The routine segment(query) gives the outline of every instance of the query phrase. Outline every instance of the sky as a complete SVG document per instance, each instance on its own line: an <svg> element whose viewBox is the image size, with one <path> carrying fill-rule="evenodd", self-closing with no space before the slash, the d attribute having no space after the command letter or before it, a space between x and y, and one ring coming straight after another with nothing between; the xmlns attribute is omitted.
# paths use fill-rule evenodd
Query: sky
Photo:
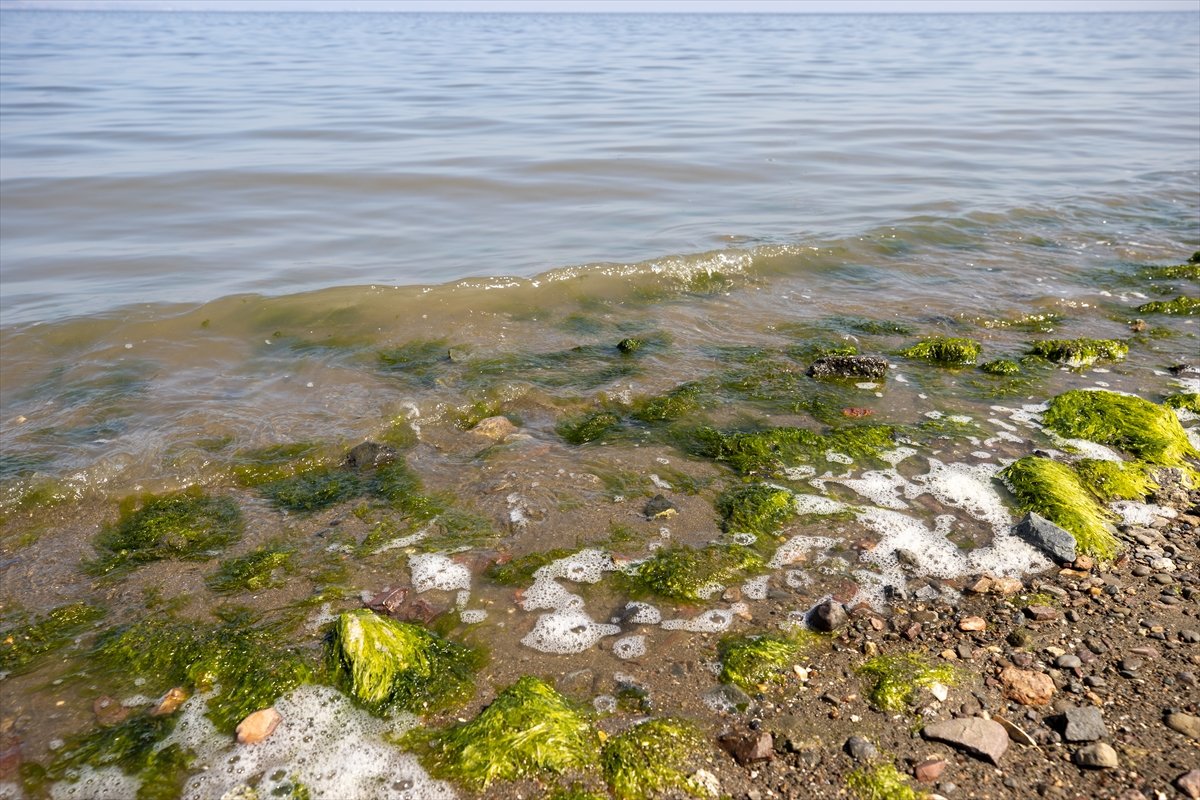
<svg viewBox="0 0 1200 800"><path fill-rule="evenodd" d="M481 12L582 12L783 13L950 13L1187 11L1200 12L1200 0L0 0L0 9L65 9L272 11Z"/></svg>

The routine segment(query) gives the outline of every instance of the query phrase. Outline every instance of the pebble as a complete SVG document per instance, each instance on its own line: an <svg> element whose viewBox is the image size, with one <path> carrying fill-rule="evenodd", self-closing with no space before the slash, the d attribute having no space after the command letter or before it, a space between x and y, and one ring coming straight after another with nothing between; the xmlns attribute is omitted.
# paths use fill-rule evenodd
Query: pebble
<svg viewBox="0 0 1200 800"><path fill-rule="evenodd" d="M1058 657L1055 662L1056 666L1063 669L1077 669L1082 667L1082 661L1078 656L1067 654Z"/></svg>
<svg viewBox="0 0 1200 800"><path fill-rule="evenodd" d="M1076 539L1071 533L1033 512L1029 512L1012 530L1015 535L1046 553L1059 563L1073 563L1076 559Z"/></svg>
<svg viewBox="0 0 1200 800"><path fill-rule="evenodd" d="M811 609L808 615L809 625L814 629L821 632L833 632L848 624L848 616L842 604L832 599L827 599Z"/></svg>
<svg viewBox="0 0 1200 800"><path fill-rule="evenodd" d="M1055 690L1054 682L1049 676L1044 674L1009 666L1004 668L999 675L999 680L1003 684L1005 697L1023 705L1046 705L1050 702Z"/></svg>
<svg viewBox="0 0 1200 800"><path fill-rule="evenodd" d="M1164 723L1171 729L1197 740L1200 740L1200 717L1181 712L1175 712L1164 715Z"/></svg>
<svg viewBox="0 0 1200 800"><path fill-rule="evenodd" d="M1190 629L1180 630L1179 634L1178 634L1180 641L1191 644L1200 643L1200 631Z"/></svg>
<svg viewBox="0 0 1200 800"><path fill-rule="evenodd" d="M1069 708L1063 715L1065 722L1063 737L1067 742L1090 742L1104 738L1108 732L1100 709L1093 707Z"/></svg>
<svg viewBox="0 0 1200 800"><path fill-rule="evenodd" d="M242 744L254 744L262 741L271 735L282 720L282 716L272 706L252 713L240 722L236 729L237 741Z"/></svg>
<svg viewBox="0 0 1200 800"><path fill-rule="evenodd" d="M879 756L879 752L875 745L865 738L857 735L848 738L844 745L844 749L855 761L860 762L875 760Z"/></svg>
<svg viewBox="0 0 1200 800"><path fill-rule="evenodd" d="M1050 606L1038 605L1034 605L1024 608L1025 615L1034 621L1051 621L1056 619L1060 616L1058 610Z"/></svg>
<svg viewBox="0 0 1200 800"><path fill-rule="evenodd" d="M157 705L151 712L151 716L162 716L172 714L187 700L188 696L185 690L180 687L176 687L169 690L162 698Z"/></svg>
<svg viewBox="0 0 1200 800"><path fill-rule="evenodd" d="M917 781L924 783L932 783L938 780L946 768L947 763L944 759L938 758L929 758L917 764L914 768L914 775Z"/></svg>
<svg viewBox="0 0 1200 800"><path fill-rule="evenodd" d="M1196 800L1200 797L1200 769L1193 769L1175 778L1174 785L1187 797Z"/></svg>
<svg viewBox="0 0 1200 800"><path fill-rule="evenodd" d="M1116 751L1109 745L1103 742L1095 742L1079 749L1074 756L1074 762L1081 767L1095 769L1106 769L1115 768L1120 764Z"/></svg>
<svg viewBox="0 0 1200 800"><path fill-rule="evenodd" d="M1131 571L1132 574L1137 577L1146 577L1151 575L1154 571L1148 566L1140 564L1134 567Z"/></svg>
<svg viewBox="0 0 1200 800"><path fill-rule="evenodd" d="M972 632L977 631L982 631L986 629L987 625L986 621L982 618L977 616L969 616L961 620L958 624L959 630Z"/></svg>
<svg viewBox="0 0 1200 800"><path fill-rule="evenodd" d="M743 766L762 761L770 760L774 754L772 733L766 732L750 733L734 732L718 736L718 742L739 764Z"/></svg>
<svg viewBox="0 0 1200 800"><path fill-rule="evenodd" d="M922 729L922 735L929 739L946 743L996 765L1009 746L1009 735L1003 726L993 720L975 717L960 719L955 719L931 724Z"/></svg>

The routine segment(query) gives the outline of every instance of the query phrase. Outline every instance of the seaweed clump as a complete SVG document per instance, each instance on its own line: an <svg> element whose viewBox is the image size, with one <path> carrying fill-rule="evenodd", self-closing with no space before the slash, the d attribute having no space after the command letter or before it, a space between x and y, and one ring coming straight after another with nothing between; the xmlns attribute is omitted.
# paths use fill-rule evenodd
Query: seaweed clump
<svg viewBox="0 0 1200 800"><path fill-rule="evenodd" d="M102 556L89 566L90 571L102 574L121 567L132 566L169 558L200 559L209 557L210 553L239 540L243 529L242 515L236 503L228 497L209 497L195 488L171 494L141 497L139 507L134 508L136 500L128 499L121 504L121 517L116 523L106 528L96 537L95 543Z"/></svg>
<svg viewBox="0 0 1200 800"><path fill-rule="evenodd" d="M211 590L219 594L226 594L241 591L258 591L279 586L283 581L277 576L277 571L289 569L293 553L291 549L278 546L266 545L244 556L222 562L217 572L207 578L206 583Z"/></svg>
<svg viewBox="0 0 1200 800"><path fill-rule="evenodd" d="M989 374L995 375L1008 376L1019 374L1022 371L1020 365L1013 359L994 359L979 366L981 370Z"/></svg>
<svg viewBox="0 0 1200 800"><path fill-rule="evenodd" d="M0 633L0 672L19 673L31 665L42 655L65 646L90 625L105 616L104 610L81 602L58 607L36 621L10 628Z"/></svg>
<svg viewBox="0 0 1200 800"><path fill-rule="evenodd" d="M866 677L870 684L868 698L872 704L881 710L890 712L903 711L912 703L917 688L929 688L935 684L952 685L958 681L958 671L950 664L931 664L916 652L894 656L875 656L859 667L858 672Z"/></svg>
<svg viewBox="0 0 1200 800"><path fill-rule="evenodd" d="M1124 395L1106 391L1072 390L1052 398L1042 421L1048 428L1065 437L1080 438L1120 448L1147 462L1164 466L1187 467L1186 459L1200 457L1200 453L1191 444L1176 414L1170 409L1135 396Z"/></svg>
<svg viewBox="0 0 1200 800"><path fill-rule="evenodd" d="M642 399L635 402L631 416L643 422L652 423L676 420L702 407L703 388L698 382L683 383L662 395Z"/></svg>
<svg viewBox="0 0 1200 800"><path fill-rule="evenodd" d="M579 445L597 440L620 426L622 420L612 412L602 411L579 417L562 421L556 427L556 432L570 444Z"/></svg>
<svg viewBox="0 0 1200 800"><path fill-rule="evenodd" d="M718 645L718 657L722 666L719 679L722 683L733 684L748 692L758 691L763 684L781 682L786 676L785 670L796 662L797 658L819 639L819 634L798 629L791 632L732 637L722 640Z"/></svg>
<svg viewBox="0 0 1200 800"><path fill-rule="evenodd" d="M418 625L395 621L366 609L342 613L335 624L329 640L329 663L337 679L357 701L375 713L383 713L395 708L420 714L439 709L468 698L474 688L474 673L482 664L482 653L465 645L444 638Z"/></svg>
<svg viewBox="0 0 1200 800"><path fill-rule="evenodd" d="M704 599L712 590L730 580L763 567L763 559L752 549L734 544L712 544L703 548L671 547L658 549L652 557L638 565L630 579L635 585L653 594L677 600L692 601Z"/></svg>
<svg viewBox="0 0 1200 800"><path fill-rule="evenodd" d="M1018 460L1001 471L1000 476L1023 510L1035 512L1071 533L1075 538L1079 552L1105 560L1111 560L1122 548L1108 526L1109 516L1081 481L1079 475L1070 467L1047 458L1029 456Z"/></svg>
<svg viewBox="0 0 1200 800"><path fill-rule="evenodd" d="M1138 313L1158 313L1170 315L1194 315L1200 312L1200 298L1190 297L1182 295L1172 300L1166 301L1152 301L1137 307Z"/></svg>
<svg viewBox="0 0 1200 800"><path fill-rule="evenodd" d="M173 731L178 717L170 715L156 716L142 714L131 718L115 726L102 728L71 738L57 752L45 774L52 780L75 780L84 766L96 769L115 767L128 775L138 775L143 779L136 796L137 800L165 800L179 796L193 758L176 743L160 749L159 743Z"/></svg>
<svg viewBox="0 0 1200 800"><path fill-rule="evenodd" d="M846 779L846 785L861 800L918 800L925 796L908 784L908 777L902 773L890 762L873 767L866 767L851 772Z"/></svg>
<svg viewBox="0 0 1200 800"><path fill-rule="evenodd" d="M749 485L739 485L727 490L717 498L716 507L722 518L723 530L732 533L751 533L761 536L772 534L796 515L792 491L780 487L762 483Z"/></svg>
<svg viewBox="0 0 1200 800"><path fill-rule="evenodd" d="M933 337L919 342L905 349L900 353L905 357L949 367L969 366L976 363L982 349L979 342L965 337Z"/></svg>
<svg viewBox="0 0 1200 800"><path fill-rule="evenodd" d="M1200 393L1194 392L1182 392L1169 395L1164 398L1163 404L1172 409L1190 411L1194 413L1200 414Z"/></svg>
<svg viewBox="0 0 1200 800"><path fill-rule="evenodd" d="M664 718L645 721L614 737L605 744L600 759L602 770L613 796L619 800L640 800L673 789L679 790L696 797L708 796L707 791L684 772L683 767L687 759L703 748L704 739L694 725L684 720Z"/></svg>
<svg viewBox="0 0 1200 800"><path fill-rule="evenodd" d="M860 425L837 429L827 434L820 434L804 428L781 427L752 431L723 432L710 427L702 427L691 432L688 446L695 454L727 463L741 474L771 476L780 473L785 466L803 462L820 462L843 456L852 460L873 458L895 445L895 428L884 425Z"/></svg>
<svg viewBox="0 0 1200 800"><path fill-rule="evenodd" d="M536 677L525 676L498 694L491 704L472 720L437 731L415 729L405 737L404 743L416 749L431 774L458 782L475 791L485 789L497 780L515 780L587 768L595 762L599 740L589 721L552 687Z"/></svg>
<svg viewBox="0 0 1200 800"><path fill-rule="evenodd" d="M1128 344L1117 340L1077 338L1079 339L1057 339L1036 341L1031 346L1031 354L1074 368L1089 366L1100 359L1113 360L1123 359L1128 353Z"/></svg>
<svg viewBox="0 0 1200 800"><path fill-rule="evenodd" d="M1152 467L1140 462L1120 462L1096 459L1082 459L1072 465L1082 481L1100 501L1107 503L1118 499L1131 500L1139 500L1153 493L1158 487L1152 476Z"/></svg>

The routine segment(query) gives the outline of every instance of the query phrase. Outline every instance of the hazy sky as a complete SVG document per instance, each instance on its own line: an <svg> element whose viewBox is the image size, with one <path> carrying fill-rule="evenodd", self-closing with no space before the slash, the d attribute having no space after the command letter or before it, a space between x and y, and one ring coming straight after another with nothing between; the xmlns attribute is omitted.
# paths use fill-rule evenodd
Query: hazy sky
<svg viewBox="0 0 1200 800"><path fill-rule="evenodd" d="M68 9L123 9L261 11L372 11L503 12L731 12L818 13L1042 12L1143 11L1200 11L1200 0L0 0L0 9L35 8Z"/></svg>

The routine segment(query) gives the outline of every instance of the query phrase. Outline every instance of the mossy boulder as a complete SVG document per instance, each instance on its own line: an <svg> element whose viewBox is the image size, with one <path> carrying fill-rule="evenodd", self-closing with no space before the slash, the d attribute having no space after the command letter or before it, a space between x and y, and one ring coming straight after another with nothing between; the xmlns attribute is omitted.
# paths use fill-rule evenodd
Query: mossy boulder
<svg viewBox="0 0 1200 800"><path fill-rule="evenodd" d="M1200 393L1192 392L1185 392L1165 396L1163 404L1172 409L1189 411L1193 413L1200 414Z"/></svg>
<svg viewBox="0 0 1200 800"><path fill-rule="evenodd" d="M1072 390L1054 397L1042 418L1046 427L1065 437L1083 439L1119 448L1132 454L1140 460L1163 466L1190 467L1187 460L1200 458L1200 453L1191 444L1174 411L1138 397L1106 391Z"/></svg>
<svg viewBox="0 0 1200 800"><path fill-rule="evenodd" d="M1022 371L1019 363L1010 359L996 359L985 363L980 366L981 370L989 374L1003 376L1009 376L1018 374Z"/></svg>
<svg viewBox="0 0 1200 800"><path fill-rule="evenodd" d="M1032 344L1030 353L1053 362L1074 368L1089 366L1099 360L1104 359L1113 361L1123 359L1128 353L1128 344L1117 340L1078 338L1079 339L1058 339L1037 341Z"/></svg>
<svg viewBox="0 0 1200 800"><path fill-rule="evenodd" d="M1116 500L1142 500L1159 488L1153 477L1154 469L1149 465L1139 462L1120 462L1096 459L1082 459L1072 464L1081 481L1101 502L1107 503Z"/></svg>
<svg viewBox="0 0 1200 800"><path fill-rule="evenodd" d="M88 566L91 571L99 573L164 559L204 559L240 538L244 525L240 510L232 498L208 496L196 488L171 494L128 499L121 504L121 515L117 522L103 529L94 541L100 557Z"/></svg>
<svg viewBox="0 0 1200 800"><path fill-rule="evenodd" d="M1099 503L1070 466L1042 457L1030 456L1018 460L1001 471L1000 476L1023 510L1035 512L1072 534L1075 538L1078 552L1107 561L1115 557L1122 547L1109 528L1111 516Z"/></svg>
<svg viewBox="0 0 1200 800"><path fill-rule="evenodd" d="M982 350L980 343L972 339L963 337L939 337L926 338L900 352L904 357L942 366L953 367L969 366L975 364Z"/></svg>
<svg viewBox="0 0 1200 800"><path fill-rule="evenodd" d="M920 800L928 796L909 785L909 778L891 763L884 763L873 766L867 766L850 772L846 778L846 785L859 800Z"/></svg>
<svg viewBox="0 0 1200 800"><path fill-rule="evenodd" d="M640 421L648 423L656 423L677 420L701 408L705 391L703 385L693 382L680 385L662 395L638 399L633 405L631 416Z"/></svg>
<svg viewBox="0 0 1200 800"><path fill-rule="evenodd" d="M705 745L704 738L693 724L684 720L664 718L645 721L614 737L605 744L600 759L601 767L613 797L619 800L641 800L645 798L658 797L673 789L697 797L708 797L707 791L687 775L685 767L688 760L701 752Z"/></svg>

